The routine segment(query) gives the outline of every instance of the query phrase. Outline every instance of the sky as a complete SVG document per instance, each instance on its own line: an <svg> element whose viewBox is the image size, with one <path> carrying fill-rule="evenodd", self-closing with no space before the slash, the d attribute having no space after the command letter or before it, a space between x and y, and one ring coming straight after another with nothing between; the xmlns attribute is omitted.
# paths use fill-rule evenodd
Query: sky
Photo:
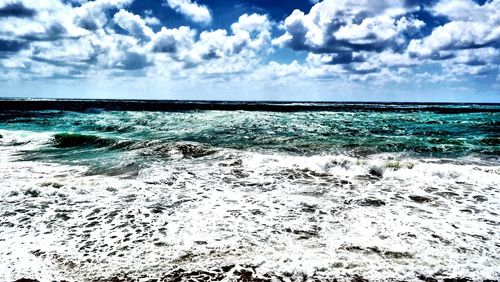
<svg viewBox="0 0 500 282"><path fill-rule="evenodd" d="M207 100L362 101L471 102L500 102L500 0L215 0L0 0L0 97L176 99Z"/></svg>

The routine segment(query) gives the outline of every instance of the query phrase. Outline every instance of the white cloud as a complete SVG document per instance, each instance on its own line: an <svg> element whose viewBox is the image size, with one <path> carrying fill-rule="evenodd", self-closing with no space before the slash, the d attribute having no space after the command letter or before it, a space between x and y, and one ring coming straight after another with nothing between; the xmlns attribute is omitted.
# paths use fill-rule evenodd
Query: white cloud
<svg viewBox="0 0 500 282"><path fill-rule="evenodd" d="M458 76L471 75L485 75L498 72L498 42L500 42L500 0L489 1L482 5L477 4L470 0L438 0L434 6L426 8L435 16L445 16L451 21L435 28L429 36L421 38L421 30L427 24L417 18L414 13L423 7L416 1L371 1L325 0L316 3L307 14L297 9L285 19L281 27L284 31L283 35L273 40L273 45L308 52L306 63L310 69L309 74L316 77L336 77L341 76L347 79L361 80L398 81L415 74L421 66L433 64L432 69L452 72ZM431 28L434 22L430 21Z"/></svg>
<svg viewBox="0 0 500 282"><path fill-rule="evenodd" d="M185 53L185 51L191 49L194 42L194 37L196 34L196 32L190 28L185 26L182 26L178 28L167 29L169 28L162 27L160 31L154 35L152 42L151 50L154 52L163 53L169 53L174 54Z"/></svg>
<svg viewBox="0 0 500 282"><path fill-rule="evenodd" d="M494 27L488 23L482 22L468 22L459 21L448 23L443 26L438 27L433 31L431 35L423 39L415 39L410 42L408 49L410 53L423 57L439 57L440 51L466 49L483 47L498 41L500 38L500 26Z"/></svg>
<svg viewBox="0 0 500 282"><path fill-rule="evenodd" d="M500 65L500 50L492 47L484 47L486 48L470 49L457 51L454 55L453 61L457 63L471 65L485 65L489 64Z"/></svg>
<svg viewBox="0 0 500 282"><path fill-rule="evenodd" d="M161 23L159 19L155 17L148 16L144 18L144 22L149 25L160 25Z"/></svg>
<svg viewBox="0 0 500 282"><path fill-rule="evenodd" d="M361 1L345 0L325 0L314 5L307 15L297 9L285 19L283 26L285 34L273 41L275 45L290 47L295 50L304 50L319 53L330 53L361 50L382 50L386 48L396 48L404 43L401 33L412 27L419 28L424 24L418 20L405 18L403 22L400 18L414 7L409 7L402 1L389 0L373 1L365 0Z"/></svg>
<svg viewBox="0 0 500 282"><path fill-rule="evenodd" d="M31 17L11 17L7 19L0 19L0 38L9 42L20 42L12 46L9 57L5 60L0 60L0 68L6 70L11 74L17 71L17 77L23 77L28 79L40 77L70 78L94 76L97 72L111 69L127 71L141 70L151 65L151 58L136 37L145 37L152 36L153 32L146 26L141 18L123 10L117 13L115 19L117 24L129 32L132 36L116 34L112 29L105 26L110 22L109 11L130 4L132 0L100 0L89 2L85 2L76 8L57 0L37 1L25 0L20 2L26 7L37 12ZM3 55L0 49L0 59Z"/></svg>
<svg viewBox="0 0 500 282"><path fill-rule="evenodd" d="M211 14L208 8L204 5L200 5L190 0L165 0L168 6L195 22L203 24L207 24L211 22L212 18Z"/></svg>
<svg viewBox="0 0 500 282"><path fill-rule="evenodd" d="M239 18L238 22L231 25L232 35L228 35L226 30L205 31L200 34L200 39L197 43L196 50L201 57L209 57L213 56L217 57L228 56L239 54L254 55L268 49L271 40L270 27L270 22L266 16L255 14L250 15L244 14Z"/></svg>
<svg viewBox="0 0 500 282"><path fill-rule="evenodd" d="M112 75L119 71L126 75L151 72L169 76L212 76L235 73L249 73L258 67L263 55L270 51L271 43L271 23L267 16L255 14L243 14L231 27L229 31L223 29L198 32L193 28L186 26L175 28L162 27L158 32L153 32L144 19L152 16L151 12L145 11L145 18L134 14L124 9L132 0L100 0L88 2L73 7L56 0L51 0L53 5L26 0L26 8L35 10L36 14L30 18L18 17L4 19L0 18L0 43L7 47L0 48L0 69L7 70L9 74L17 73L25 78L42 77L84 77ZM119 9L115 14L109 13L115 9Z"/></svg>
<svg viewBox="0 0 500 282"><path fill-rule="evenodd" d="M114 15L114 20L119 26L127 31L132 35L141 39L148 40L152 38L154 34L151 28L147 26L145 21L139 16L131 13L125 10L121 9L119 12Z"/></svg>
<svg viewBox="0 0 500 282"><path fill-rule="evenodd" d="M144 17L144 22L149 25L160 25L161 23L159 19L154 16L153 15L153 11L151 10L146 10L144 11L145 19Z"/></svg>
<svg viewBox="0 0 500 282"><path fill-rule="evenodd" d="M150 49L154 52L167 54L178 62L183 63L184 68L197 68L195 71L199 73L209 74L218 73L236 73L241 72L246 69L251 65L254 67L260 60L260 55L268 51L270 47L271 37L270 31L271 25L267 17L262 15L255 14L249 15L245 14L240 17L238 21L231 26L232 33L228 35L228 31L222 29L201 32L196 40L196 31L186 26L170 29L163 27L153 38L150 44Z"/></svg>
<svg viewBox="0 0 500 282"><path fill-rule="evenodd" d="M98 58L101 64L103 64L109 68L114 68L126 70L139 70L143 69L150 64L149 59L146 53L142 48L137 46L137 42L129 37L114 36L112 37L108 37L109 42L106 46L105 52L101 53Z"/></svg>
<svg viewBox="0 0 500 282"><path fill-rule="evenodd" d="M22 5L27 9L34 11L32 16L28 17L0 17L0 37L9 37L27 41L36 40L44 41L49 40L55 40L67 37L79 37L88 33L73 25L72 7L57 0L38 1L26 0L20 2L8 1L8 3L18 3Z"/></svg>
<svg viewBox="0 0 500 282"><path fill-rule="evenodd" d="M107 16L106 11L113 8L122 8L129 4L133 2L133 0L98 0L94 1L87 2L76 8L72 10L74 14L74 23L78 26L85 29L93 31L102 28L109 20Z"/></svg>
<svg viewBox="0 0 500 282"><path fill-rule="evenodd" d="M414 1L384 0L380 1L326 0L319 2L306 14L296 9L280 26L283 30L282 36L273 39L271 31L275 23L266 15L244 14L227 29L208 29L202 25L173 27L163 26L151 11L132 13L126 9L132 0L73 1L71 5L62 0L21 0L24 10L17 17L0 13L0 64L1 80L16 79L29 80L35 78L91 78L114 79L123 75L129 78L133 76L169 81L184 81L186 85L201 85L214 81L223 85L230 80L233 85L260 85L256 89L288 89L302 83L305 90L316 83L334 83L380 85L386 83L455 82L475 76L491 76L497 79L500 62L498 0L479 5L469 0L443 0L428 8L433 16L446 16L450 22L434 28L425 38L420 32L425 23L412 14L419 8L406 4ZM208 23L212 19L208 8L193 1L173 0L172 5L181 13L198 23ZM304 53L285 52L275 57L269 54L282 51L277 46L290 48ZM188 13L180 11L185 3L199 7ZM8 0L0 4L0 10L5 3L13 3L19 0ZM280 61L267 63L272 58Z"/></svg>
<svg viewBox="0 0 500 282"><path fill-rule="evenodd" d="M500 3L498 0L488 1L483 5L481 6L471 0L441 0L434 5L431 10L434 14L439 15L445 16L454 21L494 21L499 19L498 12L499 7L500 9Z"/></svg>
<svg viewBox="0 0 500 282"><path fill-rule="evenodd" d="M408 50L411 54L424 58L430 58L441 59L454 54L446 51L455 50L474 49L488 46L499 42L500 40L500 8L500 0L495 0L488 2L481 6L475 3L471 0L445 0L437 3L431 10L435 15L448 16L452 21L434 29L430 35L422 39L413 39L409 45Z"/></svg>
<svg viewBox="0 0 500 282"><path fill-rule="evenodd" d="M305 51L309 53L306 61L309 70L305 72L312 77L331 78L340 78L358 80L365 80L378 78L382 81L399 80L398 68L406 68L416 65L415 61L403 52L408 44L407 36L418 32L426 23L411 16L411 12L418 10L416 6L407 4L406 1L393 1L389 0L377 1L326 0L316 3L307 14L296 10L284 20L282 27L286 33L272 41L277 46L290 48L297 51Z"/></svg>

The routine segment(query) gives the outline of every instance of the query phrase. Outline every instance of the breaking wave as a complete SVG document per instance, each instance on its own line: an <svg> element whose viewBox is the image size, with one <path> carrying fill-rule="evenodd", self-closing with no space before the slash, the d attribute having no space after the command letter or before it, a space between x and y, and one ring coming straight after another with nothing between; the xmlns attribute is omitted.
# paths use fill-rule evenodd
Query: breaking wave
<svg viewBox="0 0 500 282"><path fill-rule="evenodd" d="M500 160L498 154L497 115L480 114L441 116L430 113L357 113L254 113L238 112L134 113L118 112L72 113L57 112L48 114L0 115L0 175L0 281L12 281L26 276L43 281L149 281L220 281L361 281L368 280L427 281L457 279L479 281L500 279L498 268Z"/></svg>

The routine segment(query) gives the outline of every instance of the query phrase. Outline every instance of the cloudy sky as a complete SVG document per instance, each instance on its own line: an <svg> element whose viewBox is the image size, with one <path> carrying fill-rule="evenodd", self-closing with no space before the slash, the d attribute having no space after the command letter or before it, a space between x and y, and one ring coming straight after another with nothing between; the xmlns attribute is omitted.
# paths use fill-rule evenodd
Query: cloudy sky
<svg viewBox="0 0 500 282"><path fill-rule="evenodd" d="M471 101L500 102L500 0L251 0L0 0L0 96L95 98L181 99L272 100L429 101Z"/></svg>

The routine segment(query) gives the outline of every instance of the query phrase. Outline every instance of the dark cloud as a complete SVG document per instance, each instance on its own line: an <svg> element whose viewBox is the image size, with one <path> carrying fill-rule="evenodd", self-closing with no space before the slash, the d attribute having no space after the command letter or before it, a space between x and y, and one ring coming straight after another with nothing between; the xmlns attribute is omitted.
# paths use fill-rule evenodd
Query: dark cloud
<svg viewBox="0 0 500 282"><path fill-rule="evenodd" d="M76 24L77 26L90 31L94 31L100 28L99 24L93 18L89 17L83 17L79 16L74 19L75 26Z"/></svg>
<svg viewBox="0 0 500 282"><path fill-rule="evenodd" d="M76 69L85 70L89 69L89 65L87 65L85 60L67 61L69 60L59 59L51 59L38 56L30 56L31 60L52 65L59 67L71 67L72 69Z"/></svg>
<svg viewBox="0 0 500 282"><path fill-rule="evenodd" d="M376 67L373 67L365 69L359 69L352 65L347 65L344 69L348 71L353 74L363 75L376 73L380 72L380 68Z"/></svg>
<svg viewBox="0 0 500 282"><path fill-rule="evenodd" d="M61 24L56 22L48 26L45 30L45 32L33 33L20 36L21 39L32 41L53 41L62 39L68 37L66 28Z"/></svg>
<svg viewBox="0 0 500 282"><path fill-rule="evenodd" d="M205 60L208 60L217 59L221 57L220 54L218 54L217 50L213 48L210 48L206 53L202 54L202 58Z"/></svg>
<svg viewBox="0 0 500 282"><path fill-rule="evenodd" d="M187 27L181 27L177 29L168 29L163 27L156 35L152 43L152 51L159 53L167 53L176 54L180 50L185 50L191 47L193 38L196 32Z"/></svg>
<svg viewBox="0 0 500 282"><path fill-rule="evenodd" d="M29 43L25 41L14 40L10 40L0 39L0 52L17 52L23 49L28 47Z"/></svg>
<svg viewBox="0 0 500 282"><path fill-rule="evenodd" d="M380 52L386 50L400 51L405 46L400 46L392 40L378 40L376 34L368 34L363 39L365 43L355 43L349 40L337 40L334 36L330 36L324 43L318 46L307 44L307 39L305 38L305 34L302 30L297 33L292 33L293 37L287 44L287 47L289 47L296 51L307 51L318 54L333 53L346 54L344 53L353 52L365 51ZM327 31L325 34L332 34Z"/></svg>
<svg viewBox="0 0 500 282"><path fill-rule="evenodd" d="M353 55L353 52L340 52L332 55L332 59L328 62L325 64L336 65L343 65L347 64L364 62L365 60L364 56L358 55Z"/></svg>
<svg viewBox="0 0 500 282"><path fill-rule="evenodd" d="M490 62L481 58L471 58L465 62L463 63L469 66L481 66L488 65Z"/></svg>
<svg viewBox="0 0 500 282"><path fill-rule="evenodd" d="M137 70L145 68L151 65L146 55L141 53L133 52L126 52L124 56L115 66L117 68L127 70Z"/></svg>
<svg viewBox="0 0 500 282"><path fill-rule="evenodd" d="M169 41L164 39L160 41L153 45L152 51L154 52L161 53L176 53L177 51L177 46L175 41Z"/></svg>
<svg viewBox="0 0 500 282"><path fill-rule="evenodd" d="M457 56L456 55L456 54L452 52L438 52L434 53L429 57L433 60L446 60L451 59ZM409 55L414 58L416 57L412 54Z"/></svg>
<svg viewBox="0 0 500 282"><path fill-rule="evenodd" d="M14 2L16 3L9 3L2 7L0 7L0 18L3 17L15 17L26 18L30 18L36 15L36 10L25 7L23 3L19 2Z"/></svg>

